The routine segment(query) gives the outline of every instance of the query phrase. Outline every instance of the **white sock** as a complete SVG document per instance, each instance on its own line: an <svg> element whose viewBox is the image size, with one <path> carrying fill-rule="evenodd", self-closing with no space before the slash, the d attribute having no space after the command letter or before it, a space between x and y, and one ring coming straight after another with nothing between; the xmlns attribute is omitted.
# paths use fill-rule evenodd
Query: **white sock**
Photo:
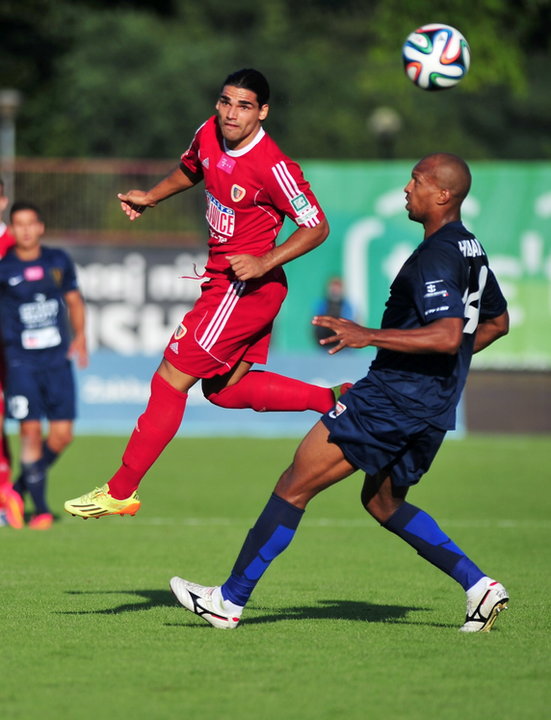
<svg viewBox="0 0 551 720"><path fill-rule="evenodd" d="M468 598L473 598L477 596L484 591L489 583L493 580L487 576L484 576L476 583L470 588L466 591Z"/></svg>
<svg viewBox="0 0 551 720"><path fill-rule="evenodd" d="M240 616L243 610L243 606L238 605L224 598L221 591L221 587L217 587L217 592L219 595L222 606L225 610L233 615Z"/></svg>

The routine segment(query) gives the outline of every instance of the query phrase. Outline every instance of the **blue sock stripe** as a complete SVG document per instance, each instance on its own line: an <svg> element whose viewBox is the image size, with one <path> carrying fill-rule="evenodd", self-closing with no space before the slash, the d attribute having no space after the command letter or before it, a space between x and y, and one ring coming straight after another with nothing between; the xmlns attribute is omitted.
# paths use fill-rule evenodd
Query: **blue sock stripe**
<svg viewBox="0 0 551 720"><path fill-rule="evenodd" d="M466 590L485 575L441 529L433 518L425 512L414 506L404 502L394 514L383 526L400 537L417 550L418 554L452 577Z"/></svg>
<svg viewBox="0 0 551 720"><path fill-rule="evenodd" d="M289 544L293 538L304 511L273 494L254 526L249 532L242 548L236 561L230 577L222 587L222 596L239 605L245 605L260 578L270 564Z"/></svg>
<svg viewBox="0 0 551 720"><path fill-rule="evenodd" d="M277 528L281 526L293 530L297 528L304 511L289 503L273 493L254 526L249 532L233 568L232 573L236 575L244 575L246 569L259 554L261 550L270 540Z"/></svg>
<svg viewBox="0 0 551 720"><path fill-rule="evenodd" d="M278 526L272 535L265 544L259 551L258 554L245 570L244 575L247 579L258 580L271 562L278 555L289 545L294 535L295 530L281 526Z"/></svg>

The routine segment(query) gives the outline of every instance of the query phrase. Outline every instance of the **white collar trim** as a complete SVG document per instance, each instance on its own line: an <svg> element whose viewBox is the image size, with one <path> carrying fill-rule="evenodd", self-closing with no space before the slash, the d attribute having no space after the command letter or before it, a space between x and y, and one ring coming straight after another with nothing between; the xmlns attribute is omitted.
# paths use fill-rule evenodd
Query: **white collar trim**
<svg viewBox="0 0 551 720"><path fill-rule="evenodd" d="M224 150L227 155L231 157L237 157L241 156L245 154L251 150L262 140L266 133L261 126L253 140L244 147L238 150L234 150L228 149L226 143L225 139L223 139L223 144Z"/></svg>

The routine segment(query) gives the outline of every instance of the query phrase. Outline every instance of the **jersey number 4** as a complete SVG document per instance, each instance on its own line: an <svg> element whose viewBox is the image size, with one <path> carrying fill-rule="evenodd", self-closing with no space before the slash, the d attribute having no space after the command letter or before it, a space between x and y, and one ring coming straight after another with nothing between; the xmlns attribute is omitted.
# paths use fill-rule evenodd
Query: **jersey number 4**
<svg viewBox="0 0 551 720"><path fill-rule="evenodd" d="M479 319L481 299L487 280L488 274L488 269L484 264L480 269L478 280L478 288L471 292L467 289L463 299L465 308L464 315L466 322L464 328L464 333L469 334L473 334L477 328Z"/></svg>

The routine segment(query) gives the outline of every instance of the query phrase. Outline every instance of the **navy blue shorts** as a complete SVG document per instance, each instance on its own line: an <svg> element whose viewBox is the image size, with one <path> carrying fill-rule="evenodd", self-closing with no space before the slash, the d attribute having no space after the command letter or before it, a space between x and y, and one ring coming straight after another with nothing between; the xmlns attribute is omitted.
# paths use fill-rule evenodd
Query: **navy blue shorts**
<svg viewBox="0 0 551 720"><path fill-rule="evenodd" d="M398 486L409 486L417 483L428 470L445 437L446 431L432 426L426 422L403 414L367 376L356 383L340 400L336 407L320 418L330 432L329 440L339 446L349 462L371 476L383 471L390 475L394 484Z"/></svg>
<svg viewBox="0 0 551 720"><path fill-rule="evenodd" d="M39 420L45 418L49 420L74 420L76 416L76 403L75 386L72 365L68 359L65 363L53 367L40 369L27 365L8 365L6 387L5 392L8 417L18 421Z"/></svg>

